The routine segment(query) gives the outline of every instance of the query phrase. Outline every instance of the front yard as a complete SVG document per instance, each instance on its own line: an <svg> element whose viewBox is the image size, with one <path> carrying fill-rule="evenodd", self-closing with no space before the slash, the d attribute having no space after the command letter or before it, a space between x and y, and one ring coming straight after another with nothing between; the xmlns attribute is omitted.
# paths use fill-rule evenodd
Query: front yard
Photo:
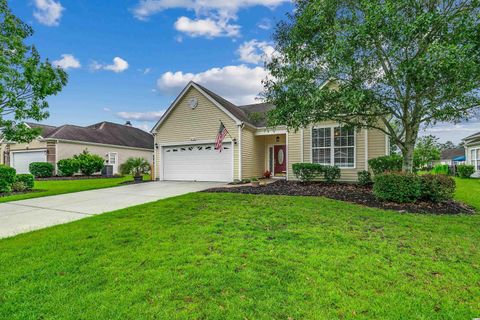
<svg viewBox="0 0 480 320"><path fill-rule="evenodd" d="M118 178L85 179L73 180L59 180L35 181L35 186L33 192L28 192L28 193L4 196L0 196L0 203L13 201L62 194L97 189L112 187L120 185L125 182L133 179L130 175ZM144 177L144 179L149 179L149 177Z"/></svg>
<svg viewBox="0 0 480 320"><path fill-rule="evenodd" d="M480 249L480 215L432 215L402 214L316 197L262 196L234 194L196 193L118 211L0 241L0 319L149 319L153 318L204 319L352 319L472 319L480 316ZM457 197L479 208L480 180L469 180L460 184Z"/></svg>

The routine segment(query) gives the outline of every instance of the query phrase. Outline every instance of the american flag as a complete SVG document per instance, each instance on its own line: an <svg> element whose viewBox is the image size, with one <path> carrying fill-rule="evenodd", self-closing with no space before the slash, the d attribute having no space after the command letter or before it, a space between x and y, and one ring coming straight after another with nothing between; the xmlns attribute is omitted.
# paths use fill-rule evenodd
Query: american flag
<svg viewBox="0 0 480 320"><path fill-rule="evenodd" d="M228 132L223 123L220 120L220 126L215 142L215 149L219 151L220 152L222 152L222 143L225 137L228 133Z"/></svg>

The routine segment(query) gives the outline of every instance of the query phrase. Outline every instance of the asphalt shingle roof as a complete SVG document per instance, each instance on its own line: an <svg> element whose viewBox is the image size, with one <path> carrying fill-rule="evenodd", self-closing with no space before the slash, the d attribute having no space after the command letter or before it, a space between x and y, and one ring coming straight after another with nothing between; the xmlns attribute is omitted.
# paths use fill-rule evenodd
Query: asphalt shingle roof
<svg viewBox="0 0 480 320"><path fill-rule="evenodd" d="M459 148L446 149L441 151L441 160L450 160L457 157L461 156L465 156L465 150L463 147L459 147Z"/></svg>
<svg viewBox="0 0 480 320"><path fill-rule="evenodd" d="M28 123L29 127L42 127L42 132L41 136L45 139L56 139L76 141L96 143L139 148L153 149L154 145L154 140L152 135L140 129L125 125L123 125L105 121L99 123L84 127L73 125L64 125L56 127L38 124L32 124Z"/></svg>

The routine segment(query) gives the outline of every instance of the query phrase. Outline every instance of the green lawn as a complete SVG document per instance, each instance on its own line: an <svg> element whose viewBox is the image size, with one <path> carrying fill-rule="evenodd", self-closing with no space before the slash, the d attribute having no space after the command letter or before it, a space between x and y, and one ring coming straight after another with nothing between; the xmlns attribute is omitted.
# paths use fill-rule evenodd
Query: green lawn
<svg viewBox="0 0 480 320"><path fill-rule="evenodd" d="M465 203L469 204L474 207L480 212L480 179L464 179L456 178L456 185L457 185L455 197L456 199Z"/></svg>
<svg viewBox="0 0 480 320"><path fill-rule="evenodd" d="M480 317L480 215L441 216L405 214L362 207L324 198L195 193L113 212L67 224L29 233L0 241L0 319L408 319L469 319ZM458 197L478 206L479 181L460 182Z"/></svg>
<svg viewBox="0 0 480 320"><path fill-rule="evenodd" d="M131 175L119 178L92 179L74 180L61 180L39 181L35 181L35 185L34 189L36 192L0 197L0 203L5 202L27 199L48 196L75 192L96 189L118 186L123 182L132 180ZM149 179L149 177L144 177L144 179Z"/></svg>

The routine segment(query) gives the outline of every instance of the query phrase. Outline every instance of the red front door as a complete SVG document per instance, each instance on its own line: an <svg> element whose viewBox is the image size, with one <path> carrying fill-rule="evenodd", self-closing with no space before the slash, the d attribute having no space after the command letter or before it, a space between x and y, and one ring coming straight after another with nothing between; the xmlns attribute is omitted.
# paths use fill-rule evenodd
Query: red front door
<svg viewBox="0 0 480 320"><path fill-rule="evenodd" d="M286 145L275 145L274 148L274 173L277 174L286 173L286 161L287 163L286 154L287 156L286 149Z"/></svg>

